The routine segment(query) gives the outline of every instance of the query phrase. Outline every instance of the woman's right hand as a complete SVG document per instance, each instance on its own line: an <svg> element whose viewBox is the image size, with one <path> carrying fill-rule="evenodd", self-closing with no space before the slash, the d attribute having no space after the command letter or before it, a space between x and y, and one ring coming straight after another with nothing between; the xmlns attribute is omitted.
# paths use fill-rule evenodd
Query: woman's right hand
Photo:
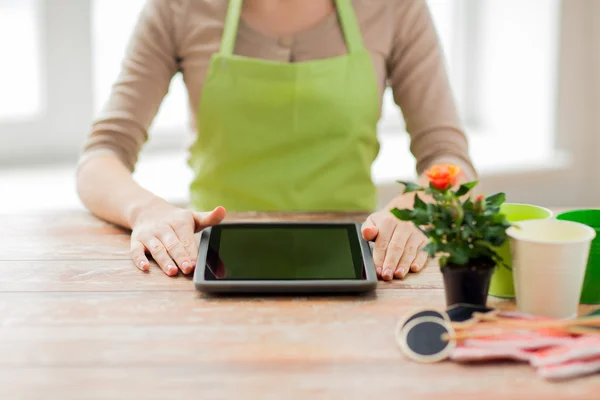
<svg viewBox="0 0 600 400"><path fill-rule="evenodd" d="M198 249L194 234L207 227L217 225L224 219L226 212L222 206L210 212L201 213L192 211L174 206L161 199L156 199L136 211L131 219L132 234L131 239L131 256L136 266L143 271L148 271L150 266L146 253L149 253L165 273L172 277L177 275L180 269L185 275L191 273L196 265Z"/></svg>

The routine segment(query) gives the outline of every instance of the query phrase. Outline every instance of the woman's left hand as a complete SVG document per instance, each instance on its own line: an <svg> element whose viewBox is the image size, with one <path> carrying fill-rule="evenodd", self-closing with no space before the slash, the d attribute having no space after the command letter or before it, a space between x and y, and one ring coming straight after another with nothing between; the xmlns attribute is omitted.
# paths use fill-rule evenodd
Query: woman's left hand
<svg viewBox="0 0 600 400"><path fill-rule="evenodd" d="M374 241L373 258L378 278L389 281L394 278L403 279L409 271L416 272L421 270L427 262L428 254L420 250L428 243L427 237L411 222L401 221L394 217L389 210L372 213L362 226L362 234L364 239L368 241Z"/></svg>

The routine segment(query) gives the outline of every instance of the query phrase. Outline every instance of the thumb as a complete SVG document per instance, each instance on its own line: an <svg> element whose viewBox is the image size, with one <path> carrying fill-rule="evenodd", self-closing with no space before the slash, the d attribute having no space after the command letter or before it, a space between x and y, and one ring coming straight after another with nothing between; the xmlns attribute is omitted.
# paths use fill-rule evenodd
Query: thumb
<svg viewBox="0 0 600 400"><path fill-rule="evenodd" d="M375 240L377 236L379 231L372 219L370 216L363 224L361 229L364 240L371 241Z"/></svg>
<svg viewBox="0 0 600 400"><path fill-rule="evenodd" d="M220 206L209 212L195 212L193 213L195 224L195 232L198 232L202 230L207 227L216 225L222 222L226 215L226 210Z"/></svg>

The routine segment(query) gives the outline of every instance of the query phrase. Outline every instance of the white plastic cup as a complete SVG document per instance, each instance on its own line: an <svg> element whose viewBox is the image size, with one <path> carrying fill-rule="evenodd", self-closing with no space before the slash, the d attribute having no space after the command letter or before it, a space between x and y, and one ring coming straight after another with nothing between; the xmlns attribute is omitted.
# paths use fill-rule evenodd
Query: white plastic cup
<svg viewBox="0 0 600 400"><path fill-rule="evenodd" d="M507 231L511 245L511 254L514 278L517 308L522 312L539 316L566 319L577 317L579 302L589 254L591 242L596 236L595 230L586 225L574 222L551 219L531 220L515 223Z"/></svg>

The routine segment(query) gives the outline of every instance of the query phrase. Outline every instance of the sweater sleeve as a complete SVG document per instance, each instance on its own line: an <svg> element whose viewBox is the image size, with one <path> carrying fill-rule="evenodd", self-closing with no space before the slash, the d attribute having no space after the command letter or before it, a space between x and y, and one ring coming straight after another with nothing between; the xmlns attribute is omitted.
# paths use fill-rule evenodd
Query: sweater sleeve
<svg viewBox="0 0 600 400"><path fill-rule="evenodd" d="M112 152L133 172L140 151L148 137L147 132L162 102L168 91L171 80L179 68L176 45L174 17L181 12L177 9L182 7L179 1L167 0L148 0L140 13L124 58L119 76L113 86L108 100L103 109L93 123L91 132L84 146L80 164L94 154Z"/></svg>
<svg viewBox="0 0 600 400"><path fill-rule="evenodd" d="M410 0L397 3L395 20L397 21L394 34L392 49L387 61L388 79L397 105L401 108L411 140L410 149L416 160L419 174L435 163L453 163L462 167L465 173L475 178L476 172L469 155L467 138L461 126L445 68L442 51L432 18L425 0Z"/></svg>

